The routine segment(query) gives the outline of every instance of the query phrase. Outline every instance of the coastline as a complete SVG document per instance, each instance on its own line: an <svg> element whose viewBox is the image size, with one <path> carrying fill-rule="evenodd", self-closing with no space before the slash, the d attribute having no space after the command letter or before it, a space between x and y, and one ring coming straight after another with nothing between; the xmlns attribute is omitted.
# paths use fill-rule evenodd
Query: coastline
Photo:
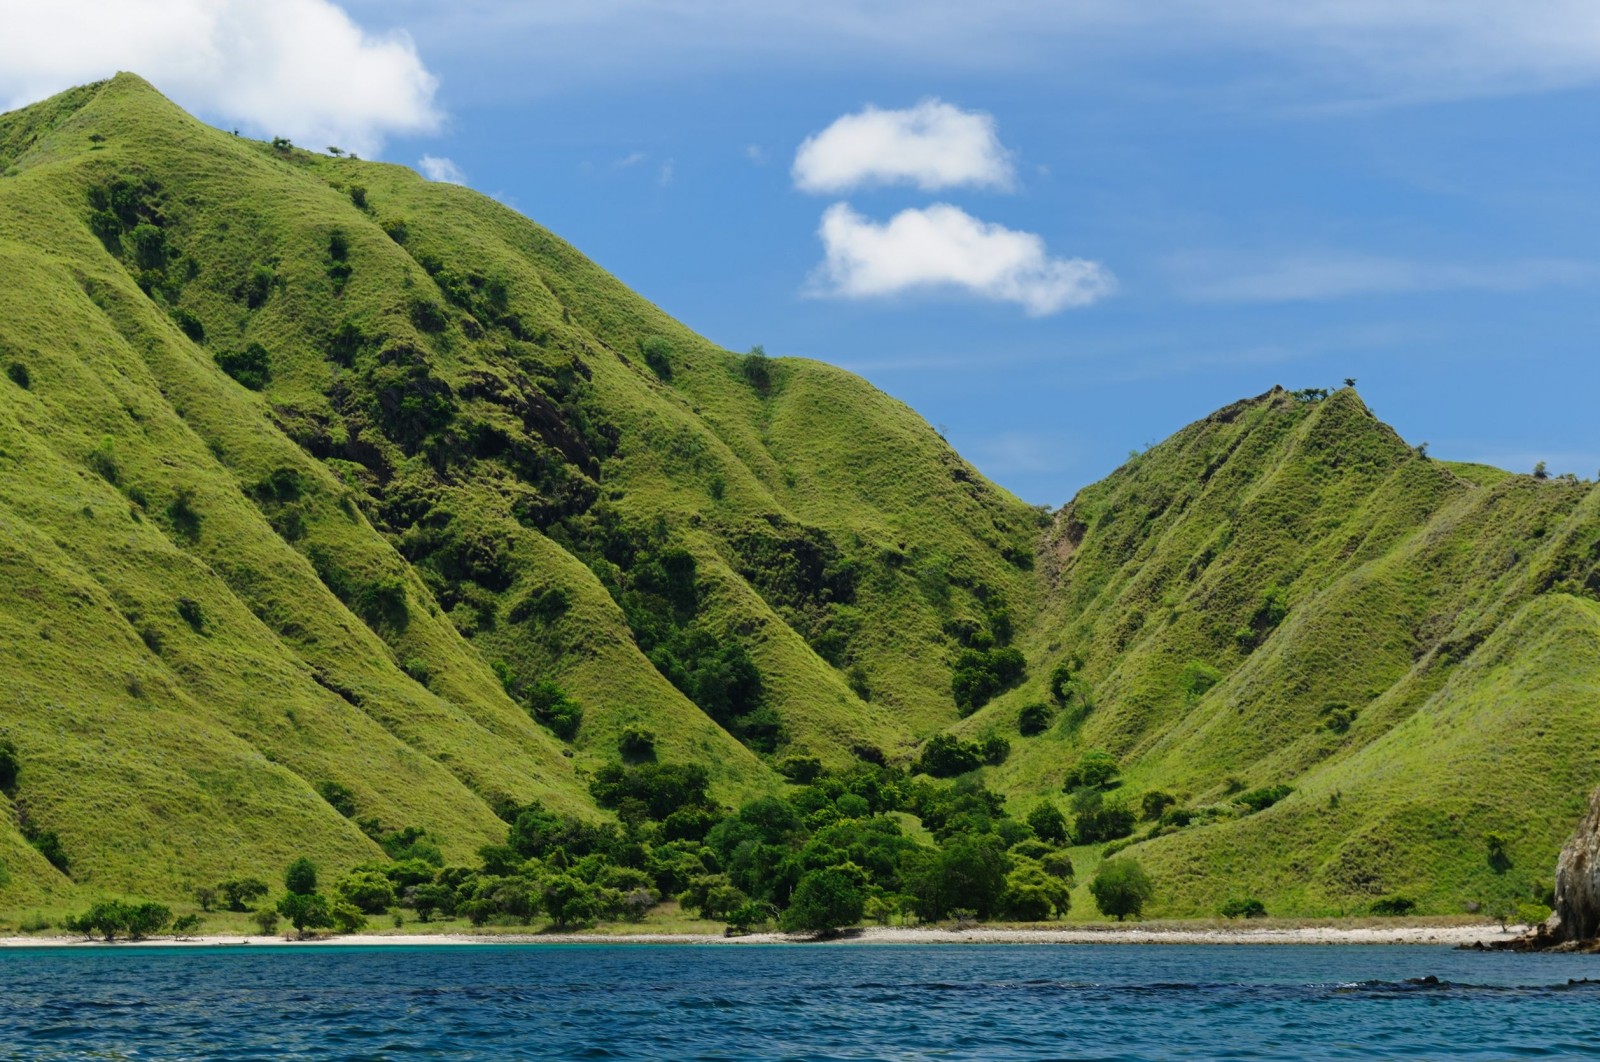
<svg viewBox="0 0 1600 1062"><path fill-rule="evenodd" d="M1402 924L1257 926L1178 922L1170 923L1068 927L866 927L823 942L833 946L911 944L993 944L1038 945L1111 944L1130 945L1433 945L1459 947L1510 940L1527 927L1492 924ZM184 938L164 937L110 944L70 936L0 937L0 949L133 947L182 948L248 947L253 948L312 947L624 944L730 946L815 942L807 936L765 932L736 936L684 933L481 933L380 933L332 936L302 941L283 936L204 935Z"/></svg>

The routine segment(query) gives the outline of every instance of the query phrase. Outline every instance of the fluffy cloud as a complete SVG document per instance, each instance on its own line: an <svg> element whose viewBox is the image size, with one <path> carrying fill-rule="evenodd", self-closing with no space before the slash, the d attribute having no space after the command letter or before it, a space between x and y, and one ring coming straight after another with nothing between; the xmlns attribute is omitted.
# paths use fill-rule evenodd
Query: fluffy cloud
<svg viewBox="0 0 1600 1062"><path fill-rule="evenodd" d="M841 202L825 211L819 231L826 255L813 280L813 293L851 298L881 297L916 291L959 289L985 299L1018 303L1030 315L1041 316L1092 303L1114 291L1115 279L1098 262L1050 257L1040 236L984 222L947 203L905 210L883 224L875 223Z"/></svg>
<svg viewBox="0 0 1600 1062"><path fill-rule="evenodd" d="M1600 283L1600 267L1588 262L1551 259L1519 260L1495 264L1440 262L1338 252L1293 255L1265 263L1244 261L1237 255L1192 255L1173 259L1168 265L1177 276L1179 292L1192 301L1206 302L1269 303L1333 300L1352 297L1465 290L1504 293Z"/></svg>
<svg viewBox="0 0 1600 1062"><path fill-rule="evenodd" d="M332 144L367 154L376 153L386 135L433 131L441 119L434 102L436 83L405 34L371 36L330 0L51 0L0 0L0 97L16 106L123 69L138 73L185 106L215 120L239 124L263 135L283 135L313 149Z"/></svg>
<svg viewBox="0 0 1600 1062"><path fill-rule="evenodd" d="M860 112L841 116L821 132L805 140L797 151L792 172L797 188L811 193L837 193L868 185L911 184L928 191L960 186L1010 188L1013 178L1009 156L996 135L994 119L986 113L965 111L936 99L927 99L906 110L887 110L869 106Z"/></svg>
<svg viewBox="0 0 1600 1062"><path fill-rule="evenodd" d="M418 164L418 169L429 181L461 185L468 184L465 172L450 158L430 155L424 155Z"/></svg>

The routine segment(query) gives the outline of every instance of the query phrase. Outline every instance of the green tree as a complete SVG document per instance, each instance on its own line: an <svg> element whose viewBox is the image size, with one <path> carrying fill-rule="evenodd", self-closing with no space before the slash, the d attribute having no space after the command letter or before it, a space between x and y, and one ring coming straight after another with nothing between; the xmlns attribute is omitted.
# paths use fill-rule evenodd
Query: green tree
<svg viewBox="0 0 1600 1062"><path fill-rule="evenodd" d="M381 914L396 903L396 896L392 882L383 872L375 869L358 869L343 877L335 887L335 892L340 899L366 914Z"/></svg>
<svg viewBox="0 0 1600 1062"><path fill-rule="evenodd" d="M797 884L789 905L780 915L780 926L786 932L827 932L858 923L863 916L865 896L861 888L861 875L858 869L836 866L807 872Z"/></svg>
<svg viewBox="0 0 1600 1062"><path fill-rule="evenodd" d="M290 864L285 875L285 887L289 893L307 895L315 893L318 885L318 877L316 865L305 857L300 857Z"/></svg>
<svg viewBox="0 0 1600 1062"><path fill-rule="evenodd" d="M1041 803L1028 814L1027 822L1036 837L1043 841L1065 843L1068 839L1066 818L1052 802L1046 801Z"/></svg>
<svg viewBox="0 0 1600 1062"><path fill-rule="evenodd" d="M1128 916L1139 916L1153 895L1153 886L1143 868L1131 857L1117 857L1102 863L1091 880L1090 890L1101 913L1123 922Z"/></svg>
<svg viewBox="0 0 1600 1062"><path fill-rule="evenodd" d="M293 925L299 935L303 938L309 930L329 927L333 924L332 911L326 897L316 892L291 892L278 901L277 911Z"/></svg>

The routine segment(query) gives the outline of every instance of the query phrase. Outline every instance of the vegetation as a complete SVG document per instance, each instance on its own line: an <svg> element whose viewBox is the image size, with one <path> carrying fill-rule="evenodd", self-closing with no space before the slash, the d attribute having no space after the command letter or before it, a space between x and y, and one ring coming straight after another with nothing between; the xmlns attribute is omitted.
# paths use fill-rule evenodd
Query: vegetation
<svg viewBox="0 0 1600 1062"><path fill-rule="evenodd" d="M417 919L627 921L679 900L738 928L780 924L810 874L799 924L965 917L1096 917L1095 868L1135 857L1156 887L1142 905L1149 914L1210 916L1244 896L1285 917L1365 910L1396 896L1431 914L1522 903L1576 821L1600 740L1591 704L1600 681L1600 527L1590 485L1423 458L1344 388L1275 389L1220 410L1139 454L1055 513L1040 513L990 484L905 406L827 364L722 350L677 324L543 229L485 198L431 184L402 168L235 137L197 123L126 74L0 118L0 227L28 238L0 242L0 438L0 604L9 686L0 751L0 912L81 911L114 894L313 932L414 911ZM284 867L302 855L322 870L318 888L277 893Z"/></svg>

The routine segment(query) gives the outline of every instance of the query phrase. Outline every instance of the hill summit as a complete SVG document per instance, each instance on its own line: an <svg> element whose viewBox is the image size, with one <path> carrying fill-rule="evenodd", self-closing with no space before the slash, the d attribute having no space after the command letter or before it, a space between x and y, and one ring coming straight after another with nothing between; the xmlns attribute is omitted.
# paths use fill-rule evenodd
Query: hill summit
<svg viewBox="0 0 1600 1062"><path fill-rule="evenodd" d="M414 826L459 861L506 837L505 812L532 804L599 822L592 781L618 760L700 764L728 807L854 763L965 773L1005 797L1017 817L1050 800L1072 817L1080 879L1108 852L1127 850L1151 870L1157 913L1205 914L1246 895L1283 914L1352 911L1395 897L1444 913L1536 891L1600 767L1600 520L1591 486L1429 460L1376 420L1353 391L1268 391L1191 425L1046 515L988 482L906 406L822 362L727 352L693 334L536 224L467 189L427 182L405 168L238 138L198 122L127 73L0 118L0 633L0 911L112 893L175 897L229 875L271 876L299 854L335 869L383 858L386 832Z"/></svg>

